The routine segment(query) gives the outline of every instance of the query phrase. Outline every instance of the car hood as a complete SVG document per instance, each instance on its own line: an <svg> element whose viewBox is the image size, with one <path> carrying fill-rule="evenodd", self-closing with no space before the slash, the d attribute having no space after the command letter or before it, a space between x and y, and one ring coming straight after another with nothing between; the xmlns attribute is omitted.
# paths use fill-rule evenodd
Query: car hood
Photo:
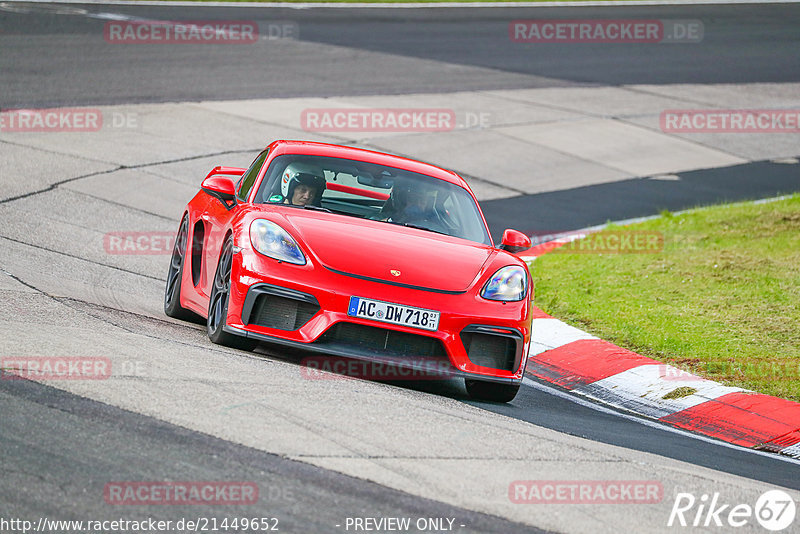
<svg viewBox="0 0 800 534"><path fill-rule="evenodd" d="M489 246L427 231L399 226L388 223L335 215L299 212L285 215L294 228L295 233L322 265L330 269L351 275L422 288L448 292L463 292L472 286L486 264L497 251Z"/></svg>

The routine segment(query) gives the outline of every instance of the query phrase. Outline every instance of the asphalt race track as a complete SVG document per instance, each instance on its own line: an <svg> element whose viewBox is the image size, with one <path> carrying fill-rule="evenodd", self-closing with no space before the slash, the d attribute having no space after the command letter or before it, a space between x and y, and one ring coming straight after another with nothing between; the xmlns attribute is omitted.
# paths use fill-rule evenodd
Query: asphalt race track
<svg viewBox="0 0 800 534"><path fill-rule="evenodd" d="M372 9L178 8L118 5L111 9L73 5L58 8L38 6L27 9L5 3L2 13L2 37L14 40L1 57L4 107L180 101L306 96L397 94L586 85L771 82L796 81L800 60L797 54L796 5L625 7L568 9L420 9L386 10ZM103 12L155 20L256 20L264 27L285 22L296 24L300 42L329 46L297 46L277 40L268 40L259 47L180 47L165 54L158 46L97 47L105 23L114 18L101 16ZM538 18L546 14L546 18L693 19L704 21L705 36L702 48L682 43L659 47L623 44L607 46L513 44L508 37L508 23L513 20ZM82 8L95 16L81 14Z"/></svg>
<svg viewBox="0 0 800 534"><path fill-rule="evenodd" d="M714 163L662 168L603 162L607 155L579 157L554 144L538 153L548 164L532 170L519 136L499 135L508 116L485 102L505 102L510 114L543 113L542 125L624 120L647 125L657 113L603 114L603 105L639 97L708 107L718 93L743 106L756 107L749 98L763 93L763 107L796 101L800 75L800 4L565 8L364 9L188 7L0 2L0 109L101 105L108 116L136 118L134 126L88 133L0 131L0 356L107 357L115 370L108 380L36 382L0 379L0 519L100 519L277 517L282 532L347 532L348 518L445 518L456 532L655 532L683 530L666 528L676 493L718 494L728 503L751 503L776 485L800 496L799 462L702 439L576 399L531 379L507 406L469 401L461 383L375 382L345 379L309 380L300 369L301 355L262 346L251 354L210 344L202 325L172 321L163 314L161 301L169 254L115 254L104 240L114 230L169 235L176 230L182 207L214 164L247 166L259 149L277 137L310 138L379 148L440 163L463 173L475 188L495 237L510 225L531 233L568 230L712 202L766 198L800 190L797 134L734 141L682 136L680 150ZM497 128L461 130L436 137L310 133L295 126L294 109L365 102L377 107L407 107L450 99L499 118ZM509 20L541 18L695 19L705 26L702 44L519 44L508 39ZM103 27L111 20L257 20L263 38L253 46L144 44L117 47L103 41ZM112 505L103 497L107 484L121 481L246 481L260 488L256 504L205 506ZM508 490L515 480L652 480L663 485L663 500L654 504L514 504ZM477 148L506 142L514 146L497 166ZM288 38L269 39L269 29L284 25L297 32ZM586 102L568 102L559 95L585 95ZM530 94L552 101L523 105ZM741 532L763 532L754 520ZM444 532L443 526L409 531Z"/></svg>

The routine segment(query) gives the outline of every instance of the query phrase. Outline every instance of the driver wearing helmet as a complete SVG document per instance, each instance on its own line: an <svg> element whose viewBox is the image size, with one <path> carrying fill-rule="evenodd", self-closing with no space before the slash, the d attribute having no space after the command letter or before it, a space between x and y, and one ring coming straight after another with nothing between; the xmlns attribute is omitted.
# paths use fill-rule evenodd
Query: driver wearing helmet
<svg viewBox="0 0 800 534"><path fill-rule="evenodd" d="M400 224L417 224L427 222L436 219L435 205L437 197L437 191L422 184L414 184L408 180L394 185L389 202L389 214L385 220Z"/></svg>
<svg viewBox="0 0 800 534"><path fill-rule="evenodd" d="M288 165L281 176L281 198L276 200L284 203L299 206L313 205L319 206L324 191L326 187L326 182L322 169L313 165L297 162Z"/></svg>

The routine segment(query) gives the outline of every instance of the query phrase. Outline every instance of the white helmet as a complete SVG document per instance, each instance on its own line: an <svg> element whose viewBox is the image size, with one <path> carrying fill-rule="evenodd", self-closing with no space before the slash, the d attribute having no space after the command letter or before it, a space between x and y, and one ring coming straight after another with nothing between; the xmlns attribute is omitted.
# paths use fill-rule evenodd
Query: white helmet
<svg viewBox="0 0 800 534"><path fill-rule="evenodd" d="M293 162L286 167L281 177L281 194L291 202L292 196L297 185L302 184L315 188L316 192L315 196L311 203L317 206L326 187L326 182L323 171L320 167L314 165L298 162Z"/></svg>

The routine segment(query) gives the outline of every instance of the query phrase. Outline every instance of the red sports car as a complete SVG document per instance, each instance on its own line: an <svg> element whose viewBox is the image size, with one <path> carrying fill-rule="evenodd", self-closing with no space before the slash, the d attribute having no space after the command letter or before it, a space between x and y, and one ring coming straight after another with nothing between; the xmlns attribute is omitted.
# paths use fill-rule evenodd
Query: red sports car
<svg viewBox="0 0 800 534"><path fill-rule="evenodd" d="M506 230L501 244L495 247L473 192L459 175L431 165L396 156L348 147L300 141L276 141L261 152L248 169L217 167L210 172L182 216L168 273L164 306L167 316L186 319L194 313L206 318L210 341L250 351L260 341L313 351L325 359L329 356L388 363L404 368L447 369L446 376L463 376L468 393L474 398L504 402L514 399L521 383L530 341L532 286L526 265L512 253L531 248L530 238L519 232Z"/></svg>

